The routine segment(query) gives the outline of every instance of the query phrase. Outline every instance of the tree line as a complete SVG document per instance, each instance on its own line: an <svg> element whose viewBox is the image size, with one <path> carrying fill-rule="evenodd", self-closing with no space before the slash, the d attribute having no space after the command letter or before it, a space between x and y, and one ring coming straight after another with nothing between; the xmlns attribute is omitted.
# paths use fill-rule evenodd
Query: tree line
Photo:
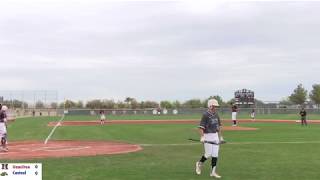
<svg viewBox="0 0 320 180"><path fill-rule="evenodd" d="M294 89L293 93L282 101L279 103L282 104L290 105L294 104L298 105L302 105L306 103L308 98L309 98L311 102L315 104L319 109L320 101L320 84L315 84L312 86L312 90L308 93L308 91L304 88L302 84L300 84Z"/></svg>
<svg viewBox="0 0 320 180"><path fill-rule="evenodd" d="M80 108L101 109L136 109L155 108L159 108L159 107L168 109L183 108L194 108L207 107L207 100L214 97L218 100L220 104L225 104L223 105L227 104L221 100L223 99L219 96L210 96L210 97L204 100L198 99L192 99L182 102L177 100L173 101L165 100L159 102L153 101L139 101L134 98L130 97L126 97L124 101L119 101L115 102L114 100L106 99L101 100L99 99L91 100L89 101L84 105L82 101L75 102L70 100L66 100L64 103L59 105L60 107L71 108Z"/></svg>
<svg viewBox="0 0 320 180"><path fill-rule="evenodd" d="M144 101L138 101L137 99L130 97L126 97L124 101L119 101L121 100L116 101L112 99L96 99L90 100L85 103L82 101L75 101L68 99L63 102L59 103L54 102L48 105L41 101L37 101L34 106L30 107L28 103L22 101L16 100L11 101L7 100L3 101L2 104L5 104L11 108L33 108L33 107L38 108L65 108L69 109L74 108L105 109L135 109L156 108L160 108L158 107L170 109L177 108L194 108L207 107L207 103L208 99L214 98L218 100L219 104L226 107L229 102L224 102L220 96L211 96L204 100L198 99L191 99L183 102L177 100L173 101L165 100L159 102L150 100Z"/></svg>
<svg viewBox="0 0 320 180"><path fill-rule="evenodd" d="M122 101L116 101L112 99L98 99L90 100L85 103L82 101L65 100L65 101L60 103L54 102L48 105L41 101L37 101L33 107L38 108L47 108L45 107L54 108L78 108L101 109L134 109L157 108L165 108L169 109L180 108L203 108L207 107L207 100L213 98L217 99L221 107L230 107L230 104L234 104L234 99L224 102L220 95L214 95L216 96L211 96L203 100L195 98L188 100L182 102L177 100L175 101L164 100L159 102L147 100L148 101L139 101L136 99L131 97L127 97ZM309 92L304 88L302 84L299 84L293 91L290 95L280 102L281 105L303 105L309 98L311 102L319 107L320 103L320 84L314 84L311 91ZM1 103L7 105L11 108L29 108L29 103L17 100L5 100ZM262 100L255 99L255 106L261 106L265 105Z"/></svg>

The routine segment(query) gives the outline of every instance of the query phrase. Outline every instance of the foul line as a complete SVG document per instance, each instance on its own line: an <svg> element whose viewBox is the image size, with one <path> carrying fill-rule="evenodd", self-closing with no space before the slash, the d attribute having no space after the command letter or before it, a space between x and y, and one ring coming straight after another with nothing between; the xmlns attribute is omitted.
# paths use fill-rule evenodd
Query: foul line
<svg viewBox="0 0 320 180"><path fill-rule="evenodd" d="M63 116L61 118L51 131L47 138L45 140L44 144L47 144L49 140L53 134L57 127L61 125L61 122L64 118L64 113Z"/></svg>
<svg viewBox="0 0 320 180"><path fill-rule="evenodd" d="M146 146L144 147L149 146L187 146L194 145L198 145L201 143L183 143L185 144L182 143L180 144L138 144L141 146Z"/></svg>
<svg viewBox="0 0 320 180"><path fill-rule="evenodd" d="M228 142L225 144L221 146L224 146L229 144L232 145L246 145L263 144L320 144L320 141L288 141L286 142ZM188 146L197 145L201 145L200 141L199 143L190 143L172 144L140 144L138 145L148 147L155 146Z"/></svg>

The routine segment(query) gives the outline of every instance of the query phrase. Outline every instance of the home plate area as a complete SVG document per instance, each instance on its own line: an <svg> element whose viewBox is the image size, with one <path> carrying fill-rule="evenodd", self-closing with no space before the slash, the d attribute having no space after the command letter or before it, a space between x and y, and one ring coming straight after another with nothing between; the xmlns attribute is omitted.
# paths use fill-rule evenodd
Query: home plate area
<svg viewBox="0 0 320 180"><path fill-rule="evenodd" d="M84 141L62 140L52 140L45 144L41 141L29 141L9 142L8 146L9 148L9 152L0 152L0 159L16 159L18 160L23 159L27 159L61 157L70 157L89 156L104 155L121 154L139 151L143 149L139 145L108 141Z"/></svg>

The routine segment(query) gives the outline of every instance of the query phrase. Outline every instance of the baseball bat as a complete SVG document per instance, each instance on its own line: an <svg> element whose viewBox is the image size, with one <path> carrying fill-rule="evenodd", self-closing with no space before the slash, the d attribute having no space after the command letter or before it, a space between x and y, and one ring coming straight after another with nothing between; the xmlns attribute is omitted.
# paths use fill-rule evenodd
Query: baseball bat
<svg viewBox="0 0 320 180"><path fill-rule="evenodd" d="M220 141L219 143L211 141L204 141L204 143L212 144L217 145L223 144L227 142L224 141ZM198 139L189 138L188 140L193 141L200 142L200 140Z"/></svg>

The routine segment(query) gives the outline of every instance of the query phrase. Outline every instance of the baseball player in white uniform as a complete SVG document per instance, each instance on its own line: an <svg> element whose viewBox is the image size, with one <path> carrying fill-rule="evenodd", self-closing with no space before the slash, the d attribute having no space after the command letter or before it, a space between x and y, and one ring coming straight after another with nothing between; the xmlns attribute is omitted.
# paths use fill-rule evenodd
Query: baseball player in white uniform
<svg viewBox="0 0 320 180"><path fill-rule="evenodd" d="M1 145L1 149L2 147L1 151L8 152L7 143L7 116L6 111L8 110L7 106L2 106L0 112L0 133Z"/></svg>
<svg viewBox="0 0 320 180"><path fill-rule="evenodd" d="M207 159L211 157L211 165L212 169L210 175L211 177L220 178L222 177L216 173L216 171L219 149L219 144L222 139L223 141L221 134L219 139L219 132L221 133L221 126L222 126L219 115L216 111L216 107L219 106L218 101L214 99L210 99L208 102L208 109L205 113L204 111L199 127L199 132L201 137L200 141L205 144L204 145L204 154L196 164L196 174L200 175L203 164ZM212 143L217 143L215 144Z"/></svg>
<svg viewBox="0 0 320 180"><path fill-rule="evenodd" d="M231 126L237 126L237 116L238 108L235 103L234 105L233 103L232 109L231 107L232 111L232 117L233 125Z"/></svg>
<svg viewBox="0 0 320 180"><path fill-rule="evenodd" d="M251 120L254 121L255 121L255 109L252 109L250 116L251 116Z"/></svg>
<svg viewBox="0 0 320 180"><path fill-rule="evenodd" d="M105 123L106 118L105 113L102 109L100 112L100 123L101 125Z"/></svg>

